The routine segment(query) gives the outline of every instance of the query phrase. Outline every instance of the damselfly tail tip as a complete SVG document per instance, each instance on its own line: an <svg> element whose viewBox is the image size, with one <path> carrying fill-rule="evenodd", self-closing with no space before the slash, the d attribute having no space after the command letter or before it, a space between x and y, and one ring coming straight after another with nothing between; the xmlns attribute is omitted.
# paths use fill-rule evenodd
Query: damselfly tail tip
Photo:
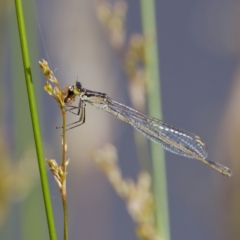
<svg viewBox="0 0 240 240"><path fill-rule="evenodd" d="M223 175L230 177L234 174L233 173L229 168L225 168L222 172Z"/></svg>
<svg viewBox="0 0 240 240"><path fill-rule="evenodd" d="M216 162L206 159L200 158L202 159L198 159L200 160L207 165L214 169L220 173L225 176L231 177L233 174L231 170L225 166Z"/></svg>

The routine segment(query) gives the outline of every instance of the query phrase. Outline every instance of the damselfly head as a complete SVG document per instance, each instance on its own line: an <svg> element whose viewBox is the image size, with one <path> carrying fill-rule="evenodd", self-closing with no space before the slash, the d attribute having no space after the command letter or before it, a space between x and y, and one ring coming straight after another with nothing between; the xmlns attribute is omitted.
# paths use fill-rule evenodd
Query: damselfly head
<svg viewBox="0 0 240 240"><path fill-rule="evenodd" d="M76 88L80 91L82 91L82 84L78 81L76 81Z"/></svg>
<svg viewBox="0 0 240 240"><path fill-rule="evenodd" d="M70 89L69 87L69 91L73 91L75 95L80 95L83 91L83 89L81 83L78 81L76 81L75 85L69 86L72 88Z"/></svg>

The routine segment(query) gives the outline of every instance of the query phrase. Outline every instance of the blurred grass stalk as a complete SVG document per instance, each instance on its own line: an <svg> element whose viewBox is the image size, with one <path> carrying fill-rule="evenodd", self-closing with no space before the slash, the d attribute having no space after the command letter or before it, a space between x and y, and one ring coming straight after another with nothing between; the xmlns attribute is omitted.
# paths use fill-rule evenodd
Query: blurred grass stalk
<svg viewBox="0 0 240 240"><path fill-rule="evenodd" d="M161 107L160 86L159 62L158 58L157 37L156 27L155 6L154 0L141 0L141 7L142 27L144 36L147 40L149 38L154 40L150 41L147 41L145 48L146 74L147 94L148 110L148 114L159 119L162 119ZM154 143L151 143L151 153L153 165L153 178L154 190L156 205L156 223L160 238L164 240L170 240L169 214L168 207L168 197L166 177L166 172L164 154L164 150L160 147Z"/></svg>
<svg viewBox="0 0 240 240"><path fill-rule="evenodd" d="M56 234L52 209L47 177L45 165L44 155L42 146L40 130L37 111L36 103L33 84L32 74L32 70L30 64L30 59L29 55L25 24L24 19L24 15L22 5L22 0L15 0L15 4L19 35L21 48L23 63L24 72L26 81L27 91L29 104L32 123L35 142L39 168L41 179L43 195L45 205L45 209L47 217L50 239L52 240L56 240ZM16 78L15 82L19 80ZM31 229L28 230L31 231Z"/></svg>

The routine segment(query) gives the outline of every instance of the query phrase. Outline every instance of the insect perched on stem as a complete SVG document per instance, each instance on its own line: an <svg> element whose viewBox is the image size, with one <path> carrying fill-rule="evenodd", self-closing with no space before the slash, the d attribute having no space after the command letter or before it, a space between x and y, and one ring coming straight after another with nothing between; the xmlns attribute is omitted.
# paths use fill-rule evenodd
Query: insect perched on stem
<svg viewBox="0 0 240 240"><path fill-rule="evenodd" d="M165 123L162 121L145 115L129 107L112 100L107 94L86 89L82 87L81 83L77 80L76 84L69 86L68 90L68 94L65 99L65 103L67 103L68 110L78 109L77 115L80 115L79 120L68 125L69 126L68 130L84 124L85 120L86 112L85 108L87 103L93 106L103 110L128 123L152 141L160 145L165 149L173 153L187 157L199 160L222 174L229 177L232 175L232 171L228 168L216 162L206 159L208 154L206 144L196 135L188 132ZM70 104L75 101L75 96L79 96L79 105L76 107L68 104Z"/></svg>

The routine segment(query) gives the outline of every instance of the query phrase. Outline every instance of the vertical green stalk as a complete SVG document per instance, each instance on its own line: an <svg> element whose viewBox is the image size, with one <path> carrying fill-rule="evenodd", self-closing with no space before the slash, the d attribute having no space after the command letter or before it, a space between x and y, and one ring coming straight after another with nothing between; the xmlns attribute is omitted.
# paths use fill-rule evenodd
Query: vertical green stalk
<svg viewBox="0 0 240 240"><path fill-rule="evenodd" d="M146 70L147 88L148 111L149 115L157 118L162 119L161 107L160 86L159 62L158 58L157 37L156 28L155 7L154 0L141 0L141 5L142 23L143 33L146 39L151 39L156 38L150 42L147 42L145 48L145 56ZM169 216L168 207L168 197L166 177L166 173L164 156L164 152L162 148L155 144L151 142L151 152L153 164L153 173L154 189L156 204L156 221L159 234L160 238L164 240L170 240Z"/></svg>
<svg viewBox="0 0 240 240"><path fill-rule="evenodd" d="M36 103L33 84L31 71L30 60L28 49L28 45L27 41L24 17L21 0L15 0L16 13L17 17L19 33L21 48L22 53L23 65L25 76L28 95L29 104L32 123L37 155L38 159L39 168L41 179L43 194L48 224L50 239L52 240L56 240L56 234L53 215L50 196L46 171L43 151L41 139L40 129L38 119Z"/></svg>

